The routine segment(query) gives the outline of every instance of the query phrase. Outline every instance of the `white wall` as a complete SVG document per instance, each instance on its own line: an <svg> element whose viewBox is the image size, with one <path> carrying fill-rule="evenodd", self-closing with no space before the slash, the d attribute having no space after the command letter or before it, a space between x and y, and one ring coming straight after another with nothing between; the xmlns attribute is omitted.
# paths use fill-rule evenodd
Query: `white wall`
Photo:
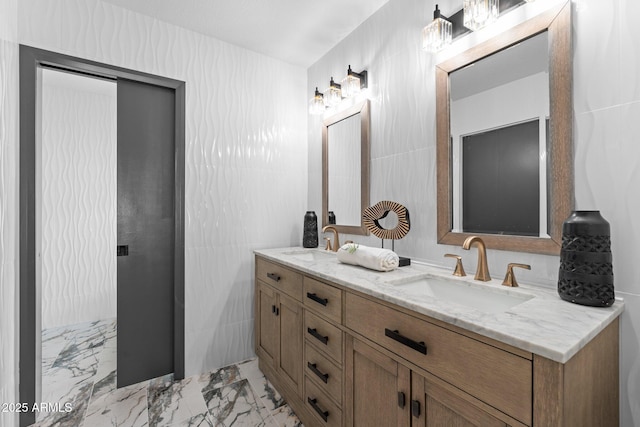
<svg viewBox="0 0 640 427"><path fill-rule="evenodd" d="M117 267L115 249L117 242L116 230L117 202L117 162L116 83L48 69L42 69L41 132L37 168L40 174L36 181L39 188L36 244L41 246L35 250L41 255L36 261L40 269L42 329L116 317L116 284Z"/></svg>
<svg viewBox="0 0 640 427"><path fill-rule="evenodd" d="M640 226L637 219L640 208L640 199L637 195L640 184L640 113L640 52L637 45L640 31L634 19L640 12L640 4L635 0L611 0L604 9L599 0L578 0L574 2L574 38L575 180L577 209L599 209L611 224L617 297L624 297L626 307L621 319L620 411L623 426L640 425L640 282L635 267L640 256ZM343 76L349 63L354 70L367 69L369 73L369 96L371 100L371 204L387 199L403 203L411 213L412 228L408 235L394 245L399 254L441 265L451 265L443 257L444 253L453 252L462 255L469 271L475 269L476 255L456 247L436 243L436 196L435 65L440 59L421 50L420 30L431 20L436 1L406 0L390 2L341 42L308 70L307 96L331 76ZM532 271L522 271L520 281L556 287L559 257L489 250L488 255L491 270L496 277L504 273L508 262L523 262L532 265ZM308 128L309 148L309 209L321 209L321 116L309 116ZM472 40L481 40L499 29L495 28L468 37L450 48L449 54L461 49ZM460 9L461 1L447 0L438 2L444 15ZM529 11L549 5L550 1L539 0L514 13L524 19ZM380 240L349 235L353 240L377 246Z"/></svg>
<svg viewBox="0 0 640 427"><path fill-rule="evenodd" d="M0 0L0 402L11 402L17 400L17 356L18 352L17 339L18 297L16 285L18 274L17 262L18 258L18 188L17 184L18 164L18 57L17 32L17 0ZM17 419L15 414L7 413L0 413L0 426L12 426Z"/></svg>
<svg viewBox="0 0 640 427"><path fill-rule="evenodd" d="M0 101L2 106L0 128L1 155L0 208L2 279L0 317L1 338L0 380L3 402L17 401L17 283L16 270L18 241L17 114L18 103L17 42L185 81L186 87L186 375L199 373L253 356L253 248L300 245L307 190L306 101L306 75L304 69L95 0L0 0ZM13 425L13 416L2 414L2 425Z"/></svg>

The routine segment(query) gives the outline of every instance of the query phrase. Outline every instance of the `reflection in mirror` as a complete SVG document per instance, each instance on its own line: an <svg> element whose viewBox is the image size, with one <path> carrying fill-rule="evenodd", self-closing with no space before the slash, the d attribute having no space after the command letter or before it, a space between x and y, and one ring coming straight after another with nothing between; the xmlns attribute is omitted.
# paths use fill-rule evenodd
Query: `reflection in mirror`
<svg viewBox="0 0 640 427"><path fill-rule="evenodd" d="M450 73L450 113L452 169L453 231L460 232L532 236L548 238L547 221L547 123L549 115L548 33L546 31L465 67Z"/></svg>
<svg viewBox="0 0 640 427"><path fill-rule="evenodd" d="M322 226L329 225L329 211L334 212L336 228L340 233L365 235L369 233L363 223L362 212L369 204L369 128L370 124L369 109L369 100L352 106L341 112L325 120L323 124L323 189Z"/></svg>
<svg viewBox="0 0 640 427"><path fill-rule="evenodd" d="M436 72L438 208L438 243L459 245L471 234L481 234L487 246L493 249L552 254L558 254L561 246L561 226L573 207L572 126L571 3L567 2L552 7L539 15L437 65Z"/></svg>
<svg viewBox="0 0 640 427"><path fill-rule="evenodd" d="M41 131L36 144L36 200L37 290L39 294L37 316L41 329L41 345L35 347L41 361L37 369L42 372L36 381L36 402L77 402L76 397L92 388L94 393L116 389L116 286L117 268L115 255L117 202L116 155L117 130L116 121L116 82L44 68L39 71L39 127ZM37 412L37 420L47 424L57 413Z"/></svg>
<svg viewBox="0 0 640 427"><path fill-rule="evenodd" d="M360 189L361 185L360 144L361 137L360 112L330 126L328 130L328 163L327 167L328 179L328 210L334 213L336 220L342 225L359 226L361 219L361 206Z"/></svg>

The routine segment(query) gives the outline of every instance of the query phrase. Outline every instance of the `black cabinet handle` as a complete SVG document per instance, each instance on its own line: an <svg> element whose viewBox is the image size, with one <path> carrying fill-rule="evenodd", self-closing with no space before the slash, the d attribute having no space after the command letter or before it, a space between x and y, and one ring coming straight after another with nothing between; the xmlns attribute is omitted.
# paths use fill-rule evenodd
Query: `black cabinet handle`
<svg viewBox="0 0 640 427"><path fill-rule="evenodd" d="M272 313L277 316L279 315L279 308L274 305L272 305Z"/></svg>
<svg viewBox="0 0 640 427"><path fill-rule="evenodd" d="M307 298L308 298L324 306L327 306L328 302L328 299L318 297L316 293L311 293L307 292Z"/></svg>
<svg viewBox="0 0 640 427"><path fill-rule="evenodd" d="M329 375L328 373L323 373L317 368L317 364L313 364L310 362L308 362L308 368L316 375L325 383L329 382L328 381Z"/></svg>
<svg viewBox="0 0 640 427"><path fill-rule="evenodd" d="M329 337L327 336L322 336L322 335L318 333L316 328L307 328L308 333L310 334L320 341L324 344L327 345Z"/></svg>
<svg viewBox="0 0 640 427"><path fill-rule="evenodd" d="M308 402L312 407L322 418L326 423L327 419L328 421L329 411L323 411L317 404L317 399L313 399L310 397L308 397Z"/></svg>
<svg viewBox="0 0 640 427"><path fill-rule="evenodd" d="M420 416L420 402L417 400L412 400L411 405L412 415L417 418L421 417Z"/></svg>
<svg viewBox="0 0 640 427"><path fill-rule="evenodd" d="M404 392L398 392L398 405L400 408L404 408L406 404L406 396Z"/></svg>
<svg viewBox="0 0 640 427"><path fill-rule="evenodd" d="M385 336L386 336L425 355L427 354L427 348L425 342L417 342L406 337L400 334L398 330L391 330L385 327Z"/></svg>
<svg viewBox="0 0 640 427"><path fill-rule="evenodd" d="M280 275L279 275L275 273L267 273L267 277L277 282L279 282L281 278Z"/></svg>

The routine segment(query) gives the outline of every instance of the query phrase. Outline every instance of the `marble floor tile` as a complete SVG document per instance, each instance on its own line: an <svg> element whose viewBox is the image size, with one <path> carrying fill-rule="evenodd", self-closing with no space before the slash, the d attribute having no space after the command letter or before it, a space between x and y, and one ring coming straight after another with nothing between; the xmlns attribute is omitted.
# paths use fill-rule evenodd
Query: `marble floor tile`
<svg viewBox="0 0 640 427"><path fill-rule="evenodd" d="M42 402L70 403L71 411L38 412L35 427L100 427L104 426L133 427L224 427L231 426L254 427L301 427L300 421L260 370L257 359L252 359L181 380L174 380L173 373L116 390L117 368L117 325L114 319L107 320L54 328L43 332L43 363Z"/></svg>
<svg viewBox="0 0 640 427"><path fill-rule="evenodd" d="M148 390L148 402L150 425L151 427L162 426L169 426L179 423L207 412L207 408L204 401L198 377L194 376L178 381L151 381Z"/></svg>
<svg viewBox="0 0 640 427"><path fill-rule="evenodd" d="M271 412L271 414L275 421L277 426L284 427L305 427L293 411L289 405L284 405Z"/></svg>
<svg viewBox="0 0 640 427"><path fill-rule="evenodd" d="M105 393L99 397L92 396L82 427L118 426L127 427L145 427L149 426L147 387L146 383L142 383Z"/></svg>
<svg viewBox="0 0 640 427"><path fill-rule="evenodd" d="M244 379L217 389L208 390L204 395L205 401L216 426L224 427L239 426L275 426L269 415L269 411L264 406L260 400L256 398L248 380Z"/></svg>
<svg viewBox="0 0 640 427"><path fill-rule="evenodd" d="M247 379L256 393L268 410L272 411L282 406L285 402L281 395L265 377L263 373L259 369L257 358L237 364L242 378Z"/></svg>
<svg viewBox="0 0 640 427"><path fill-rule="evenodd" d="M219 388L241 380L240 370L237 365L230 365L232 366L225 367L212 372L203 374L199 376L198 380L202 386L201 390L203 394L207 391Z"/></svg>

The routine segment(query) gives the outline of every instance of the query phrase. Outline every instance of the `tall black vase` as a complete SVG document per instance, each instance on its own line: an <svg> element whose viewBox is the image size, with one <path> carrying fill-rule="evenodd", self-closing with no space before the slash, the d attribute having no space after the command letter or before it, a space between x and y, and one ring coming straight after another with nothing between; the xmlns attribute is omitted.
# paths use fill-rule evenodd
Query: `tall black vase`
<svg viewBox="0 0 640 427"><path fill-rule="evenodd" d="M318 247L318 228L317 217L314 211L307 211L304 217L303 238L303 247L308 248L314 248Z"/></svg>
<svg viewBox="0 0 640 427"><path fill-rule="evenodd" d="M563 223L562 244L558 284L558 293L563 300L583 305L599 307L607 307L612 305L615 299L613 280L612 258L610 236L610 224L601 216L599 211L574 211L568 219Z"/></svg>

